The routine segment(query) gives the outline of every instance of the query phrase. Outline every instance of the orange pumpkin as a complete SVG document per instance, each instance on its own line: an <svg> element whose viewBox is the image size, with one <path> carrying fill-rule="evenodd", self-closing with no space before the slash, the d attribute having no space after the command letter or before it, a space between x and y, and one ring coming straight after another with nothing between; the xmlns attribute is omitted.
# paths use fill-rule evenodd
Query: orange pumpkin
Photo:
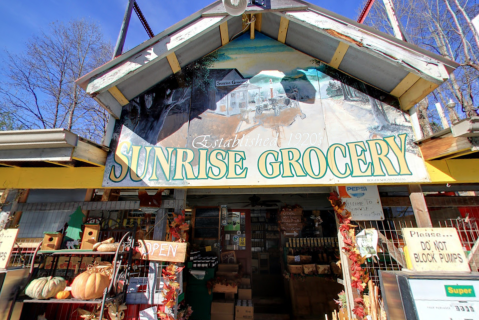
<svg viewBox="0 0 479 320"><path fill-rule="evenodd" d="M61 291L57 293L55 297L57 298L55 299L60 299L60 300L64 299L68 299L70 296L70 292L68 291Z"/></svg>
<svg viewBox="0 0 479 320"><path fill-rule="evenodd" d="M97 299L102 297L105 289L109 286L110 282L109 276L105 274L100 272L92 271L89 270L82 273L75 278L71 286L71 292L73 297L79 299L84 300Z"/></svg>

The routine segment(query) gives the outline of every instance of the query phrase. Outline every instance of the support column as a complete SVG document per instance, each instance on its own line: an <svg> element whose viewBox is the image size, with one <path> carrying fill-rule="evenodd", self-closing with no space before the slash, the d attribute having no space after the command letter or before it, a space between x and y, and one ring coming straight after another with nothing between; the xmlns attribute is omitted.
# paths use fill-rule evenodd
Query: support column
<svg viewBox="0 0 479 320"><path fill-rule="evenodd" d="M428 210L427 206L421 186L418 183L413 185L408 185L408 190L412 208L415 216L417 227L426 228L433 228L432 224Z"/></svg>
<svg viewBox="0 0 479 320"><path fill-rule="evenodd" d="M29 192L29 189L24 189L22 190L8 190L4 192L8 192L5 198L5 206L1 208L3 211L8 212L10 217L13 217L8 227L13 227L13 228L17 227L20 221L23 212L17 212L18 203L25 203L27 200Z"/></svg>

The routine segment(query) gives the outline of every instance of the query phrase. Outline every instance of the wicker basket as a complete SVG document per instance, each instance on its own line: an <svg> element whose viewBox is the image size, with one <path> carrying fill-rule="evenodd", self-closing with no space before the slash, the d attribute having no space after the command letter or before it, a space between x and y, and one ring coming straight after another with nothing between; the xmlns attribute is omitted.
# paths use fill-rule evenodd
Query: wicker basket
<svg viewBox="0 0 479 320"><path fill-rule="evenodd" d="M303 271L303 266L301 265L288 265L288 269L291 274L301 274Z"/></svg>
<svg viewBox="0 0 479 320"><path fill-rule="evenodd" d="M314 264L306 264L302 266L304 274L311 275L316 273L316 265Z"/></svg>

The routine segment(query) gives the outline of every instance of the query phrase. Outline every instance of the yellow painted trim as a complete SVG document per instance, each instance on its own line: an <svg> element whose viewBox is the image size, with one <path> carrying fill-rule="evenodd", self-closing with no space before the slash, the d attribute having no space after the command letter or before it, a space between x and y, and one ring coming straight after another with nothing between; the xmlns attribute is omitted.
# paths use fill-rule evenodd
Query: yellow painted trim
<svg viewBox="0 0 479 320"><path fill-rule="evenodd" d="M444 160L426 161L426 168L429 174L432 183L477 183L479 180L479 159L448 159Z"/></svg>
<svg viewBox="0 0 479 320"><path fill-rule="evenodd" d="M93 189L102 188L102 184L104 172L104 167L45 168L27 168L0 168L0 189ZM477 183L479 180L479 159L448 159L446 160L425 161L425 165L431 179L431 184L446 183ZM283 185L279 184L277 185L258 185L253 187L275 188L278 187L307 187L332 186L336 184ZM226 188L223 186L199 186L194 188ZM233 188L250 188L254 186L234 186ZM193 187L180 187L180 189L189 188ZM383 184L393 184L390 182ZM407 183L397 183L400 184L409 184ZM150 187L156 189L159 187Z"/></svg>
<svg viewBox="0 0 479 320"><path fill-rule="evenodd" d="M289 24L289 20L287 18L281 17L279 29L278 34L278 41L284 44L286 40L287 32Z"/></svg>
<svg viewBox="0 0 479 320"><path fill-rule="evenodd" d="M422 78L421 78L411 86L399 99L400 105L402 110L407 111L424 98L430 93L436 89L439 85L428 81Z"/></svg>
<svg viewBox="0 0 479 320"><path fill-rule="evenodd" d="M225 45L230 42L229 41L228 25L226 20L225 22L221 24L219 28L220 28L220 33L221 37L222 45Z"/></svg>
<svg viewBox="0 0 479 320"><path fill-rule="evenodd" d="M84 189L102 188L102 184L104 167L87 167L69 168L66 167L62 168L0 168L0 188L13 189Z"/></svg>
<svg viewBox="0 0 479 320"><path fill-rule="evenodd" d="M343 42L339 42L339 44L329 64L332 67L336 69L338 69L349 47L349 45Z"/></svg>
<svg viewBox="0 0 479 320"><path fill-rule="evenodd" d="M120 104L120 105L124 106L128 104L129 102L128 100L116 86L114 86L110 88L109 87L108 91Z"/></svg>
<svg viewBox="0 0 479 320"><path fill-rule="evenodd" d="M411 73L410 73L400 81L400 83L389 93L392 95L396 97L400 97L410 88L418 81L420 77L415 74Z"/></svg>
<svg viewBox="0 0 479 320"><path fill-rule="evenodd" d="M166 57L173 72L173 73L177 73L177 72L181 71L181 68L176 55L174 52L173 52L166 56Z"/></svg>

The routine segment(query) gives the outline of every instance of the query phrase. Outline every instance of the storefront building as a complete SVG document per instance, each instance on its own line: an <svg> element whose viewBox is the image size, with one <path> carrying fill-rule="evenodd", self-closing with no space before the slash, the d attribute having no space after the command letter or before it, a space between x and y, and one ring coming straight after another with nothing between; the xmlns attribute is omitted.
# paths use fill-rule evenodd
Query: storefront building
<svg viewBox="0 0 479 320"><path fill-rule="evenodd" d="M362 309L380 319L393 317L384 296L380 271L399 271L410 266L403 228L455 228L461 247L463 266L475 272L479 209L479 164L473 119L467 119L431 137L424 138L413 106L446 81L458 64L305 2L271 0L271 8L249 7L246 18L227 15L221 2L216 2L76 81L79 85L111 114L103 145L97 145L64 130L12 132L0 133L0 181L3 192L1 200L4 237L15 232L16 242L4 251L7 259L1 300L5 319L31 319L30 314L43 315L49 320L104 315L110 318L141 319L149 312L180 318L176 305L182 303L193 307L192 319L299 319L303 317L330 318L340 310L340 319L359 317L355 300L365 292L371 302ZM42 276L61 276L72 289L73 298L47 300L25 296L23 287ZM341 248L351 246L342 228L353 223L356 245L372 229L377 243L355 271L352 256ZM94 298L79 294L73 281L85 272L105 274L109 279ZM336 193L352 213L351 220L335 208L330 193ZM113 251L93 251L98 243L112 238ZM365 290L358 292L356 270L367 277ZM341 311L335 301L343 290L346 298ZM171 271L173 263L184 263L186 268L181 272Z"/></svg>

